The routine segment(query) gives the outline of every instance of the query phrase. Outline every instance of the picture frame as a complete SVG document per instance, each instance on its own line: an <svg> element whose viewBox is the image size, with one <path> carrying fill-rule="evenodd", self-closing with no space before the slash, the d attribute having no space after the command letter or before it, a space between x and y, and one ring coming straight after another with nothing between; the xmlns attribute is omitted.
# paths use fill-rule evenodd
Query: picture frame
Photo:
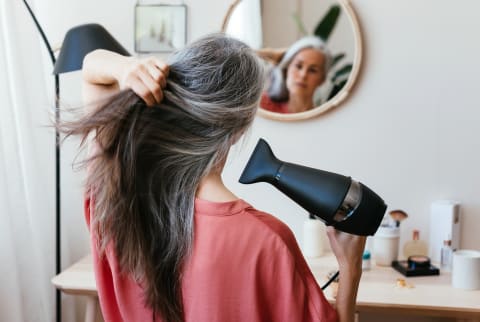
<svg viewBox="0 0 480 322"><path fill-rule="evenodd" d="M172 52L185 46L186 42L186 24L187 10L186 5L156 4L137 4L135 7L135 29L134 34L135 52L139 53Z"/></svg>

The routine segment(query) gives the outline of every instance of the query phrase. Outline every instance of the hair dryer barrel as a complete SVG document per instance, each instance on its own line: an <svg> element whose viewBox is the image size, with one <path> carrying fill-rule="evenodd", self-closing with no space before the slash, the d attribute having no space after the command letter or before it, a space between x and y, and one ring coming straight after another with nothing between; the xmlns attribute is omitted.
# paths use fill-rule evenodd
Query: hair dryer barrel
<svg viewBox="0 0 480 322"><path fill-rule="evenodd" d="M367 187L354 181L349 177L338 174L281 161L276 158L266 141L260 139L239 181L246 184L258 182L268 182L284 193L307 211L323 220L327 225L331 225L342 231L358 235L373 235L379 226L385 212L386 206L382 199Z"/></svg>

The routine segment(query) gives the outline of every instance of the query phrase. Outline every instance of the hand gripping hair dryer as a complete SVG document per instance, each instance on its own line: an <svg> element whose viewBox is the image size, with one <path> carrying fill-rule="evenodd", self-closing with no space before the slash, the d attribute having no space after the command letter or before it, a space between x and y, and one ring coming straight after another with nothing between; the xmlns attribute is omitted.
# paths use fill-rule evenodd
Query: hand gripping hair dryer
<svg viewBox="0 0 480 322"><path fill-rule="evenodd" d="M383 200L374 192L364 185L345 176L278 160L265 140L260 139L245 168L240 178L240 183L249 184L259 182L266 182L271 184L316 217L324 221L326 225L330 225L341 231L353 234L366 236L375 234L381 222L387 207Z"/></svg>

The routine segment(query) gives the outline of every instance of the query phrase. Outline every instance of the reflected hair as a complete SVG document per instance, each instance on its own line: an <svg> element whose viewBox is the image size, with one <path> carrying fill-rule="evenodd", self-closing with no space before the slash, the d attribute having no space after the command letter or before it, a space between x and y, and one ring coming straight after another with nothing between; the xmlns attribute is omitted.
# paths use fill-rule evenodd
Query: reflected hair
<svg viewBox="0 0 480 322"><path fill-rule="evenodd" d="M325 56L324 71L325 76L328 72L332 63L332 56L324 41L320 38L315 36L308 36L296 41L286 52L279 63L270 71L270 78L267 90L267 94L272 101L277 102L286 102L289 98L289 93L286 84L286 75L287 69L295 56L302 50L311 48L319 51Z"/></svg>
<svg viewBox="0 0 480 322"><path fill-rule="evenodd" d="M81 135L84 143L91 132L97 145L97 152L85 162L89 168L86 185L92 198L93 216L91 225L98 242L97 248L103 256L107 247L112 247L122 273L130 274L143 287L145 305L153 310L153 321L157 315L165 322L184 321L181 278L184 265L191 253L194 230L194 204L195 194L201 179L224 162L231 146L252 124L264 84L264 67L253 51L244 43L217 33L201 39L173 54L169 61L169 74L163 100L159 106L149 107L130 90L120 92L89 114L74 122L60 124L59 128L68 135Z"/></svg>

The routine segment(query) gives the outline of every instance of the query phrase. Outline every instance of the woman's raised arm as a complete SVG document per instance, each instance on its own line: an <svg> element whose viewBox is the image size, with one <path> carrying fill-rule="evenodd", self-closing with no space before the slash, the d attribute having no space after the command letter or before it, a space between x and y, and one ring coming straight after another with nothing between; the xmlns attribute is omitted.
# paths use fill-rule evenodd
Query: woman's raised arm
<svg viewBox="0 0 480 322"><path fill-rule="evenodd" d="M150 106L160 103L163 98L162 90L166 85L166 79L168 75L168 65L154 57L139 59L134 57L124 56L105 50L95 50L87 55L84 59L82 72L83 80L83 99L87 106L93 102L98 101L121 90L127 89L131 89L144 100L146 104Z"/></svg>

